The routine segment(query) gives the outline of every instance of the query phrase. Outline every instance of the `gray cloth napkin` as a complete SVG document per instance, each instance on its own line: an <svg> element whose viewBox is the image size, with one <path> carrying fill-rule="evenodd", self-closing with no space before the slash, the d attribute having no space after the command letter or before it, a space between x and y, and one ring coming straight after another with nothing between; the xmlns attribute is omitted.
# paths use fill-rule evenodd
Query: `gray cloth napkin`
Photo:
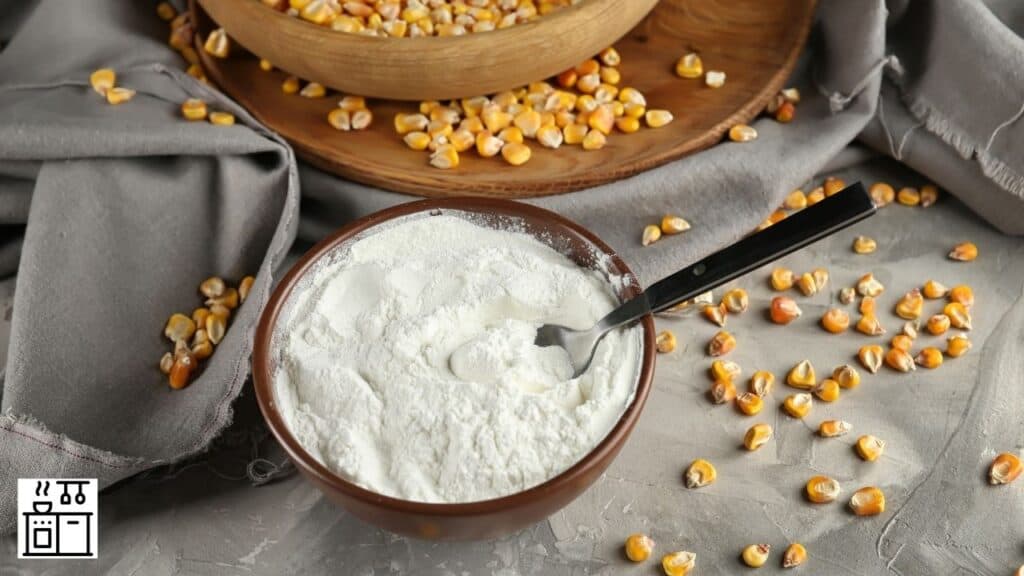
<svg viewBox="0 0 1024 576"><path fill-rule="evenodd" d="M11 346L0 401L0 533L13 530L16 477L97 477L104 487L139 471L200 453L231 419L231 404L246 378L253 326L295 235L313 241L353 218L411 198L346 182L295 162L289 147L223 96L182 73L182 61L165 47L166 25L155 18L151 4L95 0L0 1L0 39L9 40L0 57L0 273L17 275ZM1024 122L1019 121L1024 100L1021 3L918 0L900 2L823 0L811 42L813 56L797 78L805 98L792 125L757 120L760 139L750 144L728 143L623 181L581 192L531 201L587 225L617 249L647 284L748 232L793 189L804 185L857 139L906 163L951 192L1006 233L1024 234ZM169 312L194 308L196 283L212 273L235 279L257 271L257 285L201 377L184 391L170 391L154 365L168 345L159 332ZM140 90L132 102L111 108L88 88L88 73L103 65L117 69L120 84ZM237 115L240 124L230 129L182 121L177 113L180 102L192 95ZM666 212L682 213L694 225L684 238L640 248L640 229ZM298 201L300 173L304 204L300 221Z"/></svg>

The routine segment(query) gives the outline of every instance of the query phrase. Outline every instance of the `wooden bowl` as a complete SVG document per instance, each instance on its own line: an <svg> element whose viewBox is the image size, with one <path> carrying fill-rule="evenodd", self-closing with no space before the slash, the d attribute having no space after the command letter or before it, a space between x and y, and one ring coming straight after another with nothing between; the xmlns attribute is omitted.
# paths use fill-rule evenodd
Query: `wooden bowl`
<svg viewBox="0 0 1024 576"><path fill-rule="evenodd" d="M513 88L557 74L596 54L626 34L655 6L658 0L587 0L524 24L489 32L453 37L389 38L344 33L288 16L253 0L197 0L211 18L227 31L229 36L250 51L294 75L343 91L371 97L405 100L435 100L475 96Z"/></svg>
<svg viewBox="0 0 1024 576"><path fill-rule="evenodd" d="M271 431L301 473L331 500L365 521L394 532L421 538L452 540L478 540L502 536L541 521L572 501L597 480L622 448L640 415L651 387L655 362L654 324L650 314L642 320L643 348L636 390L632 400L604 439L576 464L548 481L519 493L495 499L468 503L441 504L410 501L377 494L348 481L331 471L305 450L289 429L279 411L274 376L279 356L275 343L275 328L285 312L295 287L322 257L331 255L361 234L392 219L418 214L425 218L446 213L470 213L474 222L497 227L521 223L524 230L583 266L595 268L599 259L605 270L626 280L615 284L620 299L630 299L640 292L635 276L615 252L589 231L553 212L513 201L482 198L452 198L427 200L403 204L375 213L349 224L316 245L287 273L276 288L263 312L256 331L252 367L258 405Z"/></svg>

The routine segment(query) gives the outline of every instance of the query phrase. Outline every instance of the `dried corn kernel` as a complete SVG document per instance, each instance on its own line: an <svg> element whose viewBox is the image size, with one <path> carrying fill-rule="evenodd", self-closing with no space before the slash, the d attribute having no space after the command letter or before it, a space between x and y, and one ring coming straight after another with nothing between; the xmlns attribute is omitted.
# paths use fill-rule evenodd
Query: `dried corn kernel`
<svg viewBox="0 0 1024 576"><path fill-rule="evenodd" d="M664 234L677 234L689 230L691 226L688 221L678 216L667 214L661 219L661 229Z"/></svg>
<svg viewBox="0 0 1024 576"><path fill-rule="evenodd" d="M784 325L788 324L802 315L802 311L793 299L785 296L777 296L772 299L770 307L770 318L774 323Z"/></svg>
<svg viewBox="0 0 1024 576"><path fill-rule="evenodd" d="M273 70L273 64L269 60L265 59L259 59L259 68L263 71L268 72Z"/></svg>
<svg viewBox="0 0 1024 576"><path fill-rule="evenodd" d="M208 119L211 124L221 126L230 126L235 124L235 116L229 113L220 111L209 112Z"/></svg>
<svg viewBox="0 0 1024 576"><path fill-rule="evenodd" d="M709 389L709 396L713 403L718 404L724 404L730 402L736 398L736 392L734 384L729 380L715 380Z"/></svg>
<svg viewBox="0 0 1024 576"><path fill-rule="evenodd" d="M932 280L928 280L924 285L922 289L922 294L929 299L936 299L945 297L949 293L949 289L939 282Z"/></svg>
<svg viewBox="0 0 1024 576"><path fill-rule="evenodd" d="M758 568L762 566L767 562L770 552L770 545L766 544L756 544L745 547L741 555L743 562L753 568Z"/></svg>
<svg viewBox="0 0 1024 576"><path fill-rule="evenodd" d="M655 541L645 534L639 533L630 535L626 540L624 547L627 558L632 561L637 563L646 561L650 556L655 546Z"/></svg>
<svg viewBox="0 0 1024 576"><path fill-rule="evenodd" d="M492 157L498 154L504 145L503 141L492 134L490 131L484 130L476 134L476 150L479 155L486 158Z"/></svg>
<svg viewBox="0 0 1024 576"><path fill-rule="evenodd" d="M628 115L616 119L615 125L618 130L624 133L636 133L640 128L640 122L638 118L629 116Z"/></svg>
<svg viewBox="0 0 1024 576"><path fill-rule="evenodd" d="M220 314L215 314L211 313L206 319L205 327L208 339L215 345L220 343L226 332L226 327L227 317Z"/></svg>
<svg viewBox="0 0 1024 576"><path fill-rule="evenodd" d="M782 102L775 113L775 118L777 122L784 123L789 123L795 118L796 108L792 102Z"/></svg>
<svg viewBox="0 0 1024 576"><path fill-rule="evenodd" d="M878 182L870 185L868 192L874 203L877 207L882 207L892 203L895 199L895 190L891 185L882 182Z"/></svg>
<svg viewBox="0 0 1024 576"><path fill-rule="evenodd" d="M819 383L814 389L814 395L824 402L833 402L839 399L840 393L840 387L837 381L830 378L826 378Z"/></svg>
<svg viewBox="0 0 1024 576"><path fill-rule="evenodd" d="M877 373L883 361L884 353L882 347L878 345L865 345L859 349L858 358L862 365L871 373Z"/></svg>
<svg viewBox="0 0 1024 576"><path fill-rule="evenodd" d="M678 551L663 556L662 561L662 568L666 576L686 576L694 568L696 559L696 554L686 551Z"/></svg>
<svg viewBox="0 0 1024 576"><path fill-rule="evenodd" d="M660 128L672 122L674 118L671 112L667 110L657 109L651 109L646 111L644 118L647 125L652 128Z"/></svg>
<svg viewBox="0 0 1024 576"><path fill-rule="evenodd" d="M506 142L501 151L502 155L506 162L514 166L519 166L526 163L531 157L532 153L531 149L524 144L515 142Z"/></svg>
<svg viewBox="0 0 1024 576"><path fill-rule="evenodd" d="M705 83L708 87L717 88L724 86L726 79L726 72L710 70L705 73Z"/></svg>
<svg viewBox="0 0 1024 576"><path fill-rule="evenodd" d="M759 423L750 427L745 434L743 442L744 447L749 451L755 451L764 445L772 438L773 430L771 426L763 423Z"/></svg>
<svg viewBox="0 0 1024 576"><path fill-rule="evenodd" d="M811 273L817 291L823 291L827 285L829 278L829 274L827 270L823 268L816 268Z"/></svg>
<svg viewBox="0 0 1024 576"><path fill-rule="evenodd" d="M807 360L803 360L794 366L787 374L787 384L792 387L804 390L809 390L813 389L817 381L815 371L811 363Z"/></svg>
<svg viewBox="0 0 1024 576"><path fill-rule="evenodd" d="M783 291L789 289L794 283L794 273L789 269L778 267L772 270L770 278L770 282L773 289L777 291Z"/></svg>
<svg viewBox="0 0 1024 576"><path fill-rule="evenodd" d="M946 354L949 356L954 358L959 357L966 353L971 347L971 343L967 337L963 335L955 335L947 338L947 347Z"/></svg>
<svg viewBox="0 0 1024 576"><path fill-rule="evenodd" d="M949 290L948 294L949 300L963 305L964 307L969 308L974 305L975 300L973 290L967 285L958 285Z"/></svg>
<svg viewBox="0 0 1024 576"><path fill-rule="evenodd" d="M878 438L872 435L864 435L859 437L855 444L855 449L857 453L863 460L871 462L877 460L885 450L885 442Z"/></svg>
<svg viewBox="0 0 1024 576"><path fill-rule="evenodd" d="M813 296L817 291L817 286L813 276L811 273L804 273L796 280L796 285L800 292L805 296Z"/></svg>
<svg viewBox="0 0 1024 576"><path fill-rule="evenodd" d="M218 58L227 58L230 51L230 41L224 29L219 28L210 32L204 44L204 50L208 53Z"/></svg>
<svg viewBox="0 0 1024 576"><path fill-rule="evenodd" d="M938 188L932 184L928 184L920 188L920 203L921 207L927 208L935 203L938 198Z"/></svg>
<svg viewBox="0 0 1024 576"><path fill-rule="evenodd" d="M426 115L417 113L411 114L406 114L400 113L395 115L393 124L396 132L401 135L416 131L422 132L426 130L430 122Z"/></svg>
<svg viewBox="0 0 1024 576"><path fill-rule="evenodd" d="M707 350L709 355L715 357L726 355L734 349L736 345L736 340L731 334L725 331L718 331L709 342Z"/></svg>
<svg viewBox="0 0 1024 576"><path fill-rule="evenodd" d="M299 92L300 96L312 99L321 98L326 95L326 88L322 85L316 82L309 82Z"/></svg>
<svg viewBox="0 0 1024 576"><path fill-rule="evenodd" d="M213 344L207 339L193 344L191 351L192 355L198 360L204 360L213 355ZM201 330L196 333L205 332L206 331Z"/></svg>
<svg viewBox="0 0 1024 576"><path fill-rule="evenodd" d="M169 375L174 363L174 356L170 352L166 352L161 358L159 363L159 367L162 373Z"/></svg>
<svg viewBox="0 0 1024 576"><path fill-rule="evenodd" d="M989 482L993 485L1002 485L1011 483L1020 476L1022 469L1022 464L1019 458L1015 454L1007 453L1000 453L993 461L989 470Z"/></svg>
<svg viewBox="0 0 1024 576"><path fill-rule="evenodd" d="M818 432L820 436L829 438L842 436L848 433L852 430L852 426L847 422L840 420L826 420L819 424Z"/></svg>
<svg viewBox="0 0 1024 576"><path fill-rule="evenodd" d="M965 242L956 245L948 254L949 258L956 261L969 262L975 260L978 254L978 247L973 243L969 242Z"/></svg>
<svg viewBox="0 0 1024 576"><path fill-rule="evenodd" d="M943 354L938 348L932 347L927 347L922 349L914 361L919 365L925 368L932 369L936 368L943 363Z"/></svg>
<svg viewBox="0 0 1024 576"><path fill-rule="evenodd" d="M607 66L618 66L621 62L621 57L618 51L613 47L608 47L601 52L598 56L601 62Z"/></svg>
<svg viewBox="0 0 1024 576"><path fill-rule="evenodd" d="M847 305L851 303L855 300L856 296L856 292L854 288L850 287L842 287L839 292L839 300L841 304Z"/></svg>
<svg viewBox="0 0 1024 576"><path fill-rule="evenodd" d="M196 366L196 360L189 351L176 357L169 372L168 378L169 386L173 389L181 389L188 385L189 381Z"/></svg>
<svg viewBox="0 0 1024 576"><path fill-rule="evenodd" d="M445 143L438 146L434 152L430 156L430 165L436 168L443 169L452 169L459 166L460 160L458 152L453 145Z"/></svg>
<svg viewBox="0 0 1024 576"><path fill-rule="evenodd" d="M878 319L874 314L864 314L858 321L856 325L856 329L863 334L871 336L883 335L886 331Z"/></svg>
<svg viewBox="0 0 1024 576"><path fill-rule="evenodd" d="M965 306L958 302L950 302L944 307L943 312L949 319L952 327L965 330L972 330L972 320L970 315Z"/></svg>
<svg viewBox="0 0 1024 576"><path fill-rule="evenodd" d="M836 308L831 308L821 317L821 324L824 329L831 333L835 334L843 332L849 327L850 321L849 315L846 311Z"/></svg>
<svg viewBox="0 0 1024 576"><path fill-rule="evenodd" d="M893 348L897 348L904 351L909 352L911 347L912 347L913 341L910 337L903 333L895 335L890 342L890 346Z"/></svg>
<svg viewBox="0 0 1024 576"><path fill-rule="evenodd" d="M717 305L707 305L702 308L702 315L710 321L718 326L723 327L726 325L727 317L727 309L725 303L723 302Z"/></svg>
<svg viewBox="0 0 1024 576"><path fill-rule="evenodd" d="M901 329L902 333L912 339L916 339L918 335L919 324L919 320L914 320L905 322Z"/></svg>
<svg viewBox="0 0 1024 576"><path fill-rule="evenodd" d="M111 68L102 68L91 73L90 78L90 84L93 90L102 96L106 96L107 92L115 87L116 79L116 73Z"/></svg>
<svg viewBox="0 0 1024 576"><path fill-rule="evenodd" d="M915 288L905 294L897 303L895 309L896 314L902 318L911 320L919 318L923 308L923 297L920 291Z"/></svg>
<svg viewBox="0 0 1024 576"><path fill-rule="evenodd" d="M164 330L164 335L172 342L176 342L180 340L186 341L192 337L196 330L196 326L193 320L188 316L179 313L175 313L169 318Z"/></svg>
<svg viewBox="0 0 1024 576"><path fill-rule="evenodd" d="M807 393L798 393L787 396L782 405L784 411L793 418L802 419L809 413L813 404L813 400L811 395Z"/></svg>
<svg viewBox="0 0 1024 576"><path fill-rule="evenodd" d="M583 142L589 130L588 126L581 124L567 124L563 129L564 140L566 144L579 144Z"/></svg>
<svg viewBox="0 0 1024 576"><path fill-rule="evenodd" d="M913 359L908 352L897 348L893 348L885 353L885 363L891 368L900 372L907 372L915 370L916 366Z"/></svg>
<svg viewBox="0 0 1024 576"><path fill-rule="evenodd" d="M783 556L783 568L790 569L801 565L807 560L807 553L805 547L798 543L792 543L786 550Z"/></svg>
<svg viewBox="0 0 1024 576"><path fill-rule="evenodd" d="M742 370L740 366L734 362L726 360L716 360L712 362L709 372L713 380L723 380L732 381L741 376Z"/></svg>
<svg viewBox="0 0 1024 576"><path fill-rule="evenodd" d="M227 286L223 279L219 277L214 276L206 279L199 284L199 292L206 298L217 298L224 295L227 290Z"/></svg>
<svg viewBox="0 0 1024 576"><path fill-rule="evenodd" d="M845 364L835 368L832 374L832 379L836 381L841 388L850 389L858 387L860 383L860 374L852 365Z"/></svg>
<svg viewBox="0 0 1024 576"><path fill-rule="evenodd" d="M874 297L868 296L864 296L859 305L859 310L862 314L867 315L871 315L875 314L876 308L876 301Z"/></svg>
<svg viewBox="0 0 1024 576"><path fill-rule="evenodd" d="M691 489L704 487L709 485L715 481L717 477L717 473L713 465L705 459L697 459L692 462L685 473L684 478L686 487Z"/></svg>
<svg viewBox="0 0 1024 576"><path fill-rule="evenodd" d="M859 235L854 239L853 246L854 252L858 254L869 254L874 252L877 248L877 244L875 240L869 237Z"/></svg>
<svg viewBox="0 0 1024 576"><path fill-rule="evenodd" d="M427 149L431 141L430 137L426 132L414 131L406 134L403 138L403 140L410 149L421 151ZM336 111L347 116L348 112L336 108Z"/></svg>
<svg viewBox="0 0 1024 576"><path fill-rule="evenodd" d="M231 312L227 307L220 304L216 304L209 307L210 316L217 316L222 318L226 322L230 318Z"/></svg>
<svg viewBox="0 0 1024 576"><path fill-rule="evenodd" d="M871 516L881 514L885 508L885 498L883 492L879 489L875 487L865 487L856 491L850 498L849 505L854 514L858 516Z"/></svg>
<svg viewBox="0 0 1024 576"><path fill-rule="evenodd" d="M737 124L729 129L728 134L730 140L741 143L748 142L755 140L758 136L756 129L748 125L742 124Z"/></svg>
<svg viewBox="0 0 1024 576"><path fill-rule="evenodd" d="M846 186L845 182L842 179L830 176L826 178L823 184L823 188L827 198L843 190Z"/></svg>
<svg viewBox="0 0 1024 576"><path fill-rule="evenodd" d="M798 189L793 191L787 195L783 203L784 207L791 210L799 210L805 208L807 205L807 198L803 191Z"/></svg>
<svg viewBox="0 0 1024 576"><path fill-rule="evenodd" d="M289 76L283 81L281 86L282 90L285 94L294 94L298 92L300 88L300 82L298 78L294 76Z"/></svg>
<svg viewBox="0 0 1024 576"><path fill-rule="evenodd" d="M665 330L658 333L656 337L656 348L659 353L669 353L675 350L677 342L674 333L668 330Z"/></svg>
<svg viewBox="0 0 1024 576"><path fill-rule="evenodd" d="M604 134L597 130L590 130L583 139L582 144L583 149L590 151L602 149L606 144L606 138Z"/></svg>
<svg viewBox="0 0 1024 576"><path fill-rule="evenodd" d="M675 66L675 72L679 77L691 79L700 78L704 72L701 58L696 53L688 53L681 57L677 62Z"/></svg>
<svg viewBox="0 0 1024 576"><path fill-rule="evenodd" d="M921 200L920 192L916 188L910 187L902 187L897 193L896 198L898 203L908 206L916 206L920 204Z"/></svg>
<svg viewBox="0 0 1024 576"><path fill-rule="evenodd" d="M926 328L931 335L940 335L946 332L949 328L951 324L950 318L944 314L936 314L929 318L926 324Z"/></svg>
<svg viewBox="0 0 1024 576"><path fill-rule="evenodd" d="M736 288L726 293L723 297L722 304L729 313L738 314L745 312L749 305L749 300L747 292L741 288Z"/></svg>
<svg viewBox="0 0 1024 576"><path fill-rule="evenodd" d="M649 225L644 228L642 236L642 245L645 246L652 244L660 239L662 234L660 227L655 225Z"/></svg>
<svg viewBox="0 0 1024 576"><path fill-rule="evenodd" d="M247 298L254 284L255 279L252 275L243 277L239 284L238 289L239 297L241 302L244 302Z"/></svg>
<svg viewBox="0 0 1024 576"><path fill-rule="evenodd" d="M808 206L812 206L825 198L825 195L823 187L817 187L807 194Z"/></svg>
<svg viewBox="0 0 1024 576"><path fill-rule="evenodd" d="M762 397L754 393L749 392L739 395L736 399L736 408L742 413L749 416L758 414L763 409L764 401Z"/></svg>
<svg viewBox="0 0 1024 576"><path fill-rule="evenodd" d="M358 109L351 112L351 128L354 130L364 130L372 124L373 120L373 113L368 109Z"/></svg>
<svg viewBox="0 0 1024 576"><path fill-rule="evenodd" d="M814 503L827 503L835 501L838 497L841 491L840 484L835 479L821 475L817 475L810 478L806 484L805 488L806 494L809 500Z"/></svg>
<svg viewBox="0 0 1024 576"><path fill-rule="evenodd" d="M108 103L112 105L117 105L131 100L135 96L136 91L131 89L120 87L114 87L107 90L105 94Z"/></svg>
<svg viewBox="0 0 1024 576"><path fill-rule="evenodd" d="M205 119L207 112L207 107L205 102L199 99L191 98L185 101L181 106L182 116L186 119L192 121L196 121Z"/></svg>
<svg viewBox="0 0 1024 576"><path fill-rule="evenodd" d="M752 375L748 385L749 391L763 398L769 395L774 385L775 377L771 372L765 371L757 371Z"/></svg>
<svg viewBox="0 0 1024 576"><path fill-rule="evenodd" d="M869 296L874 298L880 296L884 291L884 286L874 276L871 272L861 277L858 281L856 286L858 294L865 296Z"/></svg>
<svg viewBox="0 0 1024 576"><path fill-rule="evenodd" d="M237 308L238 304L238 293L236 289L228 287L224 291L221 296L207 299L205 303L207 306L212 307L216 305L221 305L231 310Z"/></svg>
<svg viewBox="0 0 1024 576"><path fill-rule="evenodd" d="M562 130L555 124L541 126L537 131L536 136L537 141L543 146L547 148L556 149L562 145L564 138Z"/></svg>

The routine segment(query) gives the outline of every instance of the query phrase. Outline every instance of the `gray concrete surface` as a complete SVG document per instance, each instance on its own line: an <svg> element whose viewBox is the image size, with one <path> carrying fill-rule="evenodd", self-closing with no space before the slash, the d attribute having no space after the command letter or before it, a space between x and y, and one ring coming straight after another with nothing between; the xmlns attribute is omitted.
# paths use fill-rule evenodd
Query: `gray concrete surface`
<svg viewBox="0 0 1024 576"><path fill-rule="evenodd" d="M780 381L761 415L745 418L730 407L712 405L704 395L708 386L706 341L718 328L698 317L659 319L659 327L676 331L682 349L659 358L655 387L635 433L607 474L582 497L546 522L500 540L475 543L432 543L395 536L353 519L296 475L256 488L246 479L246 465L253 457L280 458L262 425L250 391L238 401L235 423L206 457L131 479L103 493L100 508L100 559L91 562L16 561L14 539L0 540L0 574L320 574L448 576L495 575L659 574L657 563L630 566L621 556L621 542L631 531L646 531L658 541L658 553L681 548L697 552L697 575L744 573L737 555L746 544L764 542L773 545L773 557L762 574L781 573L778 554L791 540L805 543L812 557L799 574L1009 574L1024 561L1024 484L994 489L984 484L984 471L995 452L1022 449L1020 354L1024 321L1024 242L997 234L954 199L947 197L930 209L892 206L872 219L785 259L784 264L800 272L824 265L832 275L827 292L808 298L793 293L805 314L787 328L771 325L763 315L771 295L763 269L735 283L751 292L751 310L728 322L740 345L729 357L741 364L747 377L756 369L772 370ZM878 302L889 337L903 323L890 311L900 294L932 277L948 285L968 282L976 291L972 352L933 371L920 369L909 376L884 369L832 404L817 403L805 422L782 416L777 406L791 390L780 384L788 367L807 357L822 375L848 361L869 338L855 332L829 336L816 321L837 299L837 290L872 270L888 288ZM851 491L868 483L882 487L889 507L879 518L856 518L844 509ZM817 473L831 474L841 482L844 494L836 504L812 505L801 497L804 481ZM697 456L717 465L719 482L702 490L686 490L681 483L682 470ZM883 161L841 174L849 180L887 178L895 184L921 184L917 177ZM884 456L875 464L859 461L850 447L860 433L874 433L889 442ZM744 430L757 421L773 424L777 436L758 453L745 453L739 446ZM811 432L826 418L842 418L854 424L854 433L841 439L819 439ZM944 254L962 239L977 242L982 256L971 264L951 263ZM880 249L869 257L853 254L849 245L857 233L875 237ZM944 338L923 335L915 346L944 345ZM941 303L928 301L925 315L939 311ZM684 235L664 242L687 242Z"/></svg>

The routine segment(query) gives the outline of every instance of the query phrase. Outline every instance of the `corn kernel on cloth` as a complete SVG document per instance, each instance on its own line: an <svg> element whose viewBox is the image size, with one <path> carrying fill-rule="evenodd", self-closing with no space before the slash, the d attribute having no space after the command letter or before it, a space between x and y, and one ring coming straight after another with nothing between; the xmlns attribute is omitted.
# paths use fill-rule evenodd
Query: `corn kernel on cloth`
<svg viewBox="0 0 1024 576"><path fill-rule="evenodd" d="M18 276L0 419L0 531L13 531L15 478L40 476L97 477L104 487L138 472L202 452L231 419L231 404L246 378L253 325L295 234L315 241L347 220L411 198L353 184L297 164L288 146L220 94L182 74L183 62L165 47L166 24L155 18L150 3L45 0L0 3L0 213L4 224L0 271ZM758 120L759 140L745 145L728 143L630 179L592 190L533 201L588 226L619 250L648 283L745 234L782 200L836 158L859 158L845 147L856 139L932 178L1003 232L1021 234L1024 187L1024 43L1024 8L1019 3L922 0L883 2L822 1L806 68L799 77L804 97L794 124ZM201 377L183 392L169 392L154 364L168 345L159 332L168 313L196 306L195 284L210 273L237 279L258 270L257 285ZM942 537L924 530L937 518L951 535L994 513L990 507L956 508L971 515L962 521L930 515L929 498L952 500L938 464L905 513L879 541L880 557L904 574L978 572L1009 565L1013 558L979 558L972 548L942 547ZM684 241L639 248L639 229L664 212L679 212L696 224ZM117 69L120 84L140 91L133 101L112 108L88 87L88 73L103 65ZM177 106L189 96L238 115L239 124L228 129L180 120ZM1020 496L1007 505L1004 538L1023 539ZM963 420L969 424L1000 405L981 392ZM998 445L1021 447L1020 417L1001 429ZM577 529L565 516L552 522L558 533ZM939 440L967 444L965 435ZM300 218L298 199L300 173L303 204Z"/></svg>

